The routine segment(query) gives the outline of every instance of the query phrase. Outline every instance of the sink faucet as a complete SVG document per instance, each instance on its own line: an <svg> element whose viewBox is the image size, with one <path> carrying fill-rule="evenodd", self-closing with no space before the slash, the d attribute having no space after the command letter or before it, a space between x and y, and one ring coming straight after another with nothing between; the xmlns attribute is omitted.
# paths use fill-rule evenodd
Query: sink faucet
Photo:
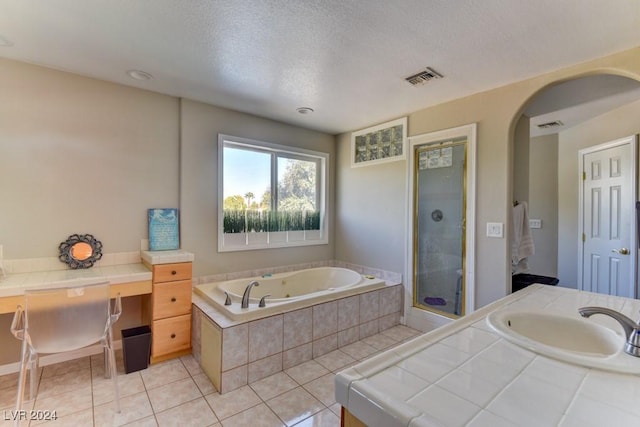
<svg viewBox="0 0 640 427"><path fill-rule="evenodd" d="M249 306L249 300L251 288L254 286L259 286L259 284L257 281L253 281L249 283L245 289L242 299L241 308L248 308Z"/></svg>
<svg viewBox="0 0 640 427"><path fill-rule="evenodd" d="M636 357L640 357L640 337L639 332L640 324L635 322L630 318L619 312L608 308L600 307L583 307L578 309L581 316L587 318L595 314L603 314L609 316L618 321L623 328L626 336L626 341L624 349L626 353Z"/></svg>

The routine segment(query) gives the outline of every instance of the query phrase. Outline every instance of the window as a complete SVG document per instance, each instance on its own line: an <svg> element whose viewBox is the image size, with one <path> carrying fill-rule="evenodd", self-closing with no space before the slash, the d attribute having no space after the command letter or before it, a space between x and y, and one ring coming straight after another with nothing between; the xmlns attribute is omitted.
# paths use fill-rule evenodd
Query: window
<svg viewBox="0 0 640 427"><path fill-rule="evenodd" d="M324 244L328 243L326 204L328 154L298 148L279 145L220 134L218 140L219 155L218 174L219 183L218 194L218 251L231 251L280 247Z"/></svg>

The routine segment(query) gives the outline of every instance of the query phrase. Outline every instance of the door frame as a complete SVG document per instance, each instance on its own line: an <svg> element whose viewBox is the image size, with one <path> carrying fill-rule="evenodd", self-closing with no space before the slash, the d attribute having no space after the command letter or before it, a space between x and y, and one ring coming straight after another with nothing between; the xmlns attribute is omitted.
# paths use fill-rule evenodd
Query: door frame
<svg viewBox="0 0 640 427"><path fill-rule="evenodd" d="M638 243L635 201L638 200L637 194L638 144L637 134L578 150L579 173L578 177L579 181L578 220L578 278L577 289L584 290L583 276L584 262L584 248L582 236L585 232L584 225L584 194L585 180L581 177L585 176L584 161L584 156L588 154L613 148L626 144L630 144L632 158L630 172L632 176L630 190L633 202L633 207L631 215L630 228L631 237L630 242L630 267L632 274L632 279L635 284L634 290L636 299L638 297L637 270Z"/></svg>
<svg viewBox="0 0 640 427"><path fill-rule="evenodd" d="M405 257L407 263L405 276L407 299L405 299L408 308L406 312L410 321L411 315L420 316L426 313L439 317L443 316L413 307L414 273L413 239L414 231L414 182L415 147L418 146L454 138L467 137L466 153L467 157L465 184L466 196L465 231L465 245L464 286L465 292L463 298L465 316L471 314L475 309L475 229L476 207L476 147L477 123L471 124L423 134L408 138L407 151L407 199L408 203L407 216L407 243Z"/></svg>

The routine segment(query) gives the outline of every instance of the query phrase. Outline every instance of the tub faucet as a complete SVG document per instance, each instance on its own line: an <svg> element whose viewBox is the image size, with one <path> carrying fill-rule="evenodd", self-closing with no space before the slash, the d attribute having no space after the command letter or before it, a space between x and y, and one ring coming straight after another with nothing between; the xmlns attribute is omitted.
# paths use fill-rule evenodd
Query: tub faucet
<svg viewBox="0 0 640 427"><path fill-rule="evenodd" d="M259 286L259 283L256 281L251 281L247 286L245 289L242 299L241 308L248 308L249 306L249 300L251 288L254 286Z"/></svg>
<svg viewBox="0 0 640 427"><path fill-rule="evenodd" d="M583 307L578 309L581 316L587 318L595 314L603 314L611 317L620 323L626 335L626 342L624 348L626 353L636 357L640 357L640 337L639 332L640 324L635 322L630 318L619 312L608 308L600 307Z"/></svg>

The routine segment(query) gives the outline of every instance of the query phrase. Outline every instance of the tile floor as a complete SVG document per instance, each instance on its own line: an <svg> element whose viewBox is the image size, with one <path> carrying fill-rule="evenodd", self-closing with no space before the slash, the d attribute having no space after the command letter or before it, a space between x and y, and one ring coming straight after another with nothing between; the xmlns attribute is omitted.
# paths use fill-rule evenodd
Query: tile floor
<svg viewBox="0 0 640 427"><path fill-rule="evenodd" d="M25 403L25 409L39 411L56 411L57 421L31 421L29 425L58 426L179 426L254 427L289 426L310 427L339 426L340 405L334 401L334 377L335 373L364 359L416 336L419 332L404 326L397 326L223 395L218 394L192 355L153 365L142 371L124 374L120 351L118 361L121 414L114 413L113 389L111 380L104 379L104 366L101 354L44 367L41 371L38 394L35 402ZM12 425L12 412L16 392L17 374L0 376L0 426Z"/></svg>

